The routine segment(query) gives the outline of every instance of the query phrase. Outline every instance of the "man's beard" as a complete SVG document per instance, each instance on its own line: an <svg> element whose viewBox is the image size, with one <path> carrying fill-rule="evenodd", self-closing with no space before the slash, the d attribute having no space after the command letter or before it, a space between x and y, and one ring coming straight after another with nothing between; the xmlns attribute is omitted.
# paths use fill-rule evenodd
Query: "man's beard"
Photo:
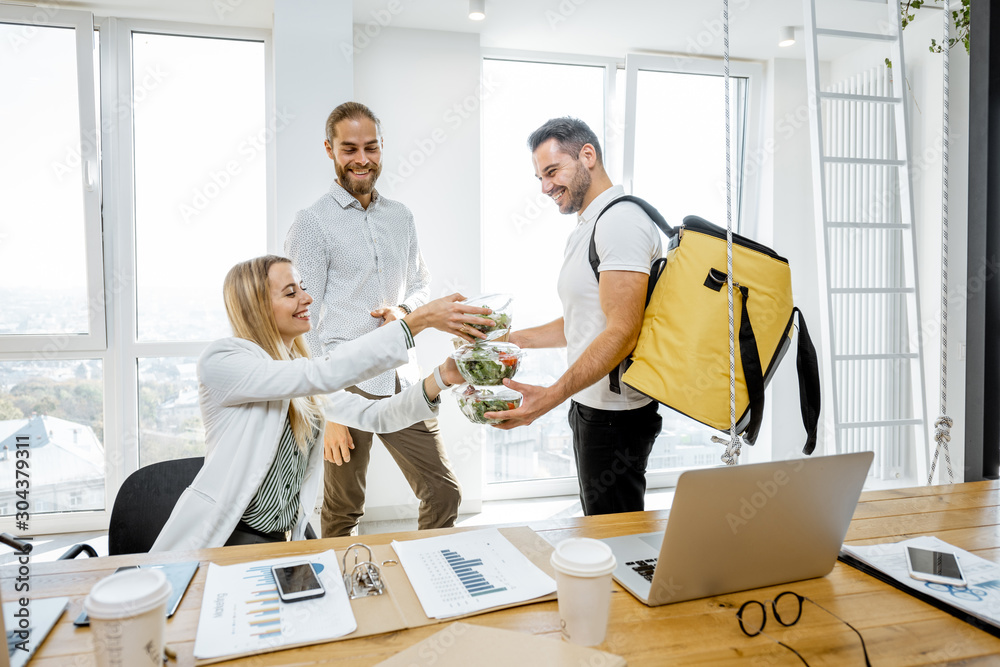
<svg viewBox="0 0 1000 667"><path fill-rule="evenodd" d="M563 205L559 205L560 212L564 214L580 213L587 192L591 186L592 180L591 174L583 165L578 163L577 166L577 171L574 175L564 195L565 205L565 211Z"/></svg>
<svg viewBox="0 0 1000 667"><path fill-rule="evenodd" d="M365 196L371 194L375 187L375 184L381 172L381 164L368 162L365 166L358 169L369 169L368 177L362 180L357 179L349 173L351 169L345 168L335 161L335 168L339 184L349 193L355 196Z"/></svg>

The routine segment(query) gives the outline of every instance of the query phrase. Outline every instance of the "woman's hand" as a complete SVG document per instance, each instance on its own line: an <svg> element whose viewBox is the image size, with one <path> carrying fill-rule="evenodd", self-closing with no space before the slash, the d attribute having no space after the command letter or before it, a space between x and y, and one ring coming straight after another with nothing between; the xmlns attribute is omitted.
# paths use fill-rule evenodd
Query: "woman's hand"
<svg viewBox="0 0 1000 667"><path fill-rule="evenodd" d="M449 358L437 368L437 373L441 378L441 382L445 383L447 387L439 383L435 374L428 376L424 381L424 390L429 400L434 401L446 388L465 382L458 370L453 358Z"/></svg>
<svg viewBox="0 0 1000 667"><path fill-rule="evenodd" d="M452 386L466 382L459 372L455 360L449 356L439 367L442 380Z"/></svg>
<svg viewBox="0 0 1000 667"><path fill-rule="evenodd" d="M434 328L458 336L468 342L475 342L475 339L485 339L486 335L474 328L469 324L492 326L494 321L479 316L488 315L493 311L487 308L475 307L460 303L466 299L459 293L431 301L415 310L404 318L413 335L427 328Z"/></svg>
<svg viewBox="0 0 1000 667"><path fill-rule="evenodd" d="M353 441L348 428L343 425L327 421L324 436L324 460L334 463L339 466L350 461L350 450L354 448Z"/></svg>

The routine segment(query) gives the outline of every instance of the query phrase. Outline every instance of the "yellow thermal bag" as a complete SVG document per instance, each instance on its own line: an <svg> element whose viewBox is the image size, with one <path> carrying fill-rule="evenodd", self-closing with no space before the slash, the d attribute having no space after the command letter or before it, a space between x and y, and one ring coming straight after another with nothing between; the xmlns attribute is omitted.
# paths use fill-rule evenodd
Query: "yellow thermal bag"
<svg viewBox="0 0 1000 667"><path fill-rule="evenodd" d="M634 201L671 237L667 256L653 262L647 304L636 348L623 365L622 382L672 409L716 429L730 431L730 386L726 230L695 216L686 217L681 227L673 231L651 204L630 195L611 202ZM801 312L793 306L789 262L754 240L733 234L734 328L736 339L736 399L737 433L752 445L759 433L764 407L764 390L791 343L792 328L797 313L799 334L797 360L800 391L800 408L807 436L803 452L810 455L815 447L820 407L820 386L817 356ZM595 243L591 243L591 266L599 265ZM618 372L611 372L612 391L616 390Z"/></svg>

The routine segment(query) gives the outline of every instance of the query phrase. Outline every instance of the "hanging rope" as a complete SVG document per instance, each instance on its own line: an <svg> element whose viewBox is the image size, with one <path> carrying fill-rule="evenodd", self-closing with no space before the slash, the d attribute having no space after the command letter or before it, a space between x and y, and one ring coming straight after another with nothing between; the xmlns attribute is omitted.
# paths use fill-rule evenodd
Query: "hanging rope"
<svg viewBox="0 0 1000 667"><path fill-rule="evenodd" d="M940 454L943 449L947 470L949 483L954 483L954 478L948 445L951 439L950 430L954 422L947 414L947 329L948 307L948 181L949 159L949 90L950 8L946 0L943 10L944 17L943 64L943 118L942 141L942 261L941 300L941 376L940 415L935 422L935 439L936 445L928 476L928 485L932 484L935 471Z"/></svg>
<svg viewBox="0 0 1000 667"><path fill-rule="evenodd" d="M723 0L724 56L725 116L727 219L727 279L730 368L730 431L728 440L714 435L712 441L719 444L725 444L726 450L720 459L728 465L736 465L741 448L741 441L736 432L736 376L733 279L732 218L731 171L730 108L729 20L729 0Z"/></svg>

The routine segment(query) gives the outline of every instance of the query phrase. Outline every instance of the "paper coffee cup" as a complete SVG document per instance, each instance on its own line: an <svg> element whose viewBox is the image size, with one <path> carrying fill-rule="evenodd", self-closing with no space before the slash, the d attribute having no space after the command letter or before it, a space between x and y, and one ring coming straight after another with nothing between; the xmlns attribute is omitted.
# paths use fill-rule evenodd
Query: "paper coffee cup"
<svg viewBox="0 0 1000 667"><path fill-rule="evenodd" d="M604 641L607 629L611 589L611 575L616 566L616 560L609 546L598 540L587 538L569 538L555 545L550 561L556 574L558 604L562 634L567 641L584 646L594 646Z"/></svg>
<svg viewBox="0 0 1000 667"><path fill-rule="evenodd" d="M84 602L84 609L89 616L97 667L162 667L166 618L166 605L171 593L171 586L160 569L135 569L116 573L98 582L91 590Z"/></svg>

